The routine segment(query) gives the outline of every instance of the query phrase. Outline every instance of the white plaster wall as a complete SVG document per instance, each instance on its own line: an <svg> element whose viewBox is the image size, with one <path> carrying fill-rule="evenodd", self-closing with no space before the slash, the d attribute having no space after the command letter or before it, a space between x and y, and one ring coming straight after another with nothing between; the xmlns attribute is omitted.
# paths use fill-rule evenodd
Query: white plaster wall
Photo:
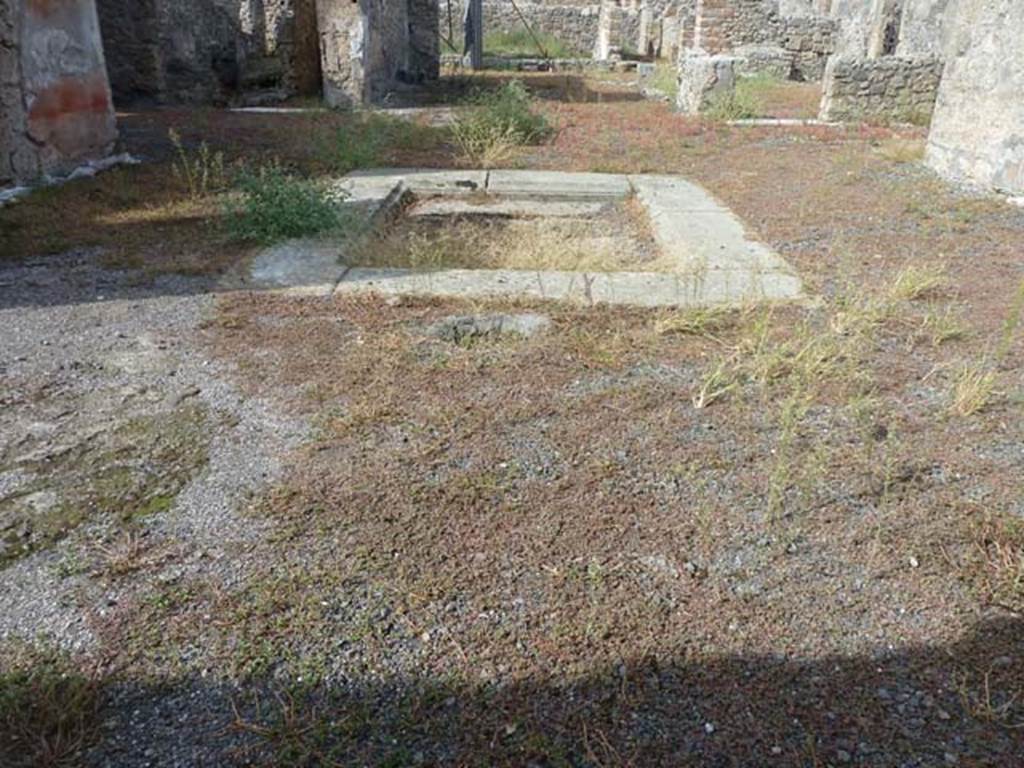
<svg viewBox="0 0 1024 768"><path fill-rule="evenodd" d="M946 177L1017 194L1024 194L1024 3L1020 0L960 0L951 34L946 66L933 119L926 162Z"/></svg>

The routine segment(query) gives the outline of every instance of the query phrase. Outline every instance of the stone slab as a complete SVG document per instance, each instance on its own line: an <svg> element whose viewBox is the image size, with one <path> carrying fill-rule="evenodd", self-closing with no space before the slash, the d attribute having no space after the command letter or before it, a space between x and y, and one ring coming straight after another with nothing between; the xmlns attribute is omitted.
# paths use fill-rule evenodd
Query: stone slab
<svg viewBox="0 0 1024 768"><path fill-rule="evenodd" d="M763 281L771 277L774 293L784 290L790 291L789 299L803 296L803 289L792 267L765 245L748 237L741 221L727 208L699 187L676 177L660 176L632 176L631 182L638 198L648 212L655 240L665 256L676 257L683 274L727 272L732 274L732 282L736 285L736 275L747 273Z"/></svg>
<svg viewBox="0 0 1024 768"><path fill-rule="evenodd" d="M597 200L615 200L627 197L632 192L627 177L616 174L586 173L572 173L552 171L533 171L495 170L490 172L487 185L488 192L493 195L516 199L553 199L578 201Z"/></svg>
<svg viewBox="0 0 1024 768"><path fill-rule="evenodd" d="M599 215L608 203L605 202L537 201L522 199L509 199L489 196L480 200L462 199L455 197L433 198L417 203L406 212L410 217L458 215L476 215L555 218L588 217Z"/></svg>
<svg viewBox="0 0 1024 768"><path fill-rule="evenodd" d="M741 221L730 210L698 186L677 177L649 175L634 176L515 171L442 171L412 170L363 171L343 179L351 204L366 206L371 215L401 203L410 191L428 199L417 206L420 215L444 215L481 209L470 196L484 190L494 197L483 207L486 212L534 212L540 215L580 215L584 209L589 213L634 192L648 212L654 237L663 255L675 259L676 267L673 273L635 272L586 273L565 271L471 270L347 269L342 263L343 241L322 239L295 241L268 248L255 258L249 271L254 286L325 295L334 292L374 292L393 295L410 294L475 298L518 297L640 306L697 306L803 299L803 285L793 269L767 246L748 236Z"/></svg>
<svg viewBox="0 0 1024 768"><path fill-rule="evenodd" d="M801 290L799 278L773 273L763 275L745 271L720 270L705 274L638 273L634 272L590 273L556 271L462 270L417 271L413 270L354 268L346 272L335 293L374 293L384 295L421 295L478 299L499 298L520 298L567 301L588 305L606 304L645 307L687 307L789 300Z"/></svg>
<svg viewBox="0 0 1024 768"><path fill-rule="evenodd" d="M255 256L249 268L249 276L253 288L285 290L291 292L312 295L330 295L346 269L339 261L341 245L336 241L312 239L288 241L265 249Z"/></svg>
<svg viewBox="0 0 1024 768"><path fill-rule="evenodd" d="M471 170L463 171L452 171L425 169L381 169L357 171L349 174L338 183L354 200L387 197L399 183L415 195L424 196L457 195L467 194L486 189L488 172Z"/></svg>

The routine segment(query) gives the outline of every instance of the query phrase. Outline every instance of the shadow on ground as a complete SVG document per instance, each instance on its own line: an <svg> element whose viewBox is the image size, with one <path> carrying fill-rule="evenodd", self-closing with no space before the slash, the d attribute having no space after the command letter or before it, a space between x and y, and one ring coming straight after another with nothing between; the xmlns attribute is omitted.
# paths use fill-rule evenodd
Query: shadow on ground
<svg viewBox="0 0 1024 768"><path fill-rule="evenodd" d="M368 686L352 680L327 688L258 684L236 691L194 679L155 689L123 686L106 702L106 738L93 755L95 765L141 765L140 745L193 766L216 756L216 764L343 765L674 766L920 766L1021 766L1024 747L1024 620L998 617L979 624L972 635L952 645L907 648L854 657L832 657L809 661L779 656L731 656L699 660L682 649L676 658L633 658L564 683L553 679L467 682L467 678L403 677Z"/></svg>

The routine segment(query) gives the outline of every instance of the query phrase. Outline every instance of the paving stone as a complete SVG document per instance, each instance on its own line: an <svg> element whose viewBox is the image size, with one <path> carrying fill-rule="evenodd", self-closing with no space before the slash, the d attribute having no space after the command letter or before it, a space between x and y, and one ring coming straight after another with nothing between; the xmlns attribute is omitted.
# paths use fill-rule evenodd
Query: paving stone
<svg viewBox="0 0 1024 768"><path fill-rule="evenodd" d="M288 241L268 248L257 254L250 267L249 272L253 287L269 289L286 289L290 292L317 295L329 295L345 269L339 260L340 247L338 241L311 239Z"/></svg>
<svg viewBox="0 0 1024 768"><path fill-rule="evenodd" d="M593 214L609 201L620 199L633 191L649 213L654 238L662 254L674 259L678 266L672 273L642 272L590 273L559 271L449 269L436 271L354 268L346 272L341 263L341 243L322 239L290 242L267 249L256 257L251 268L252 283L258 287L281 288L320 295L332 292L374 292L395 296L408 294L479 298L518 297L641 306L700 306L800 299L804 294L800 277L783 259L766 246L748 236L741 221L729 209L698 186L678 177L649 175L637 176L521 171L437 171L414 169L358 172L343 179L353 204L364 206L371 216L411 193L431 199L415 208L418 215L441 215L467 212L556 215ZM483 190L492 196L483 206L469 196Z"/></svg>
<svg viewBox="0 0 1024 768"><path fill-rule="evenodd" d="M422 196L433 196L449 194L460 195L483 190L487 183L487 171L450 171L426 169L375 169L353 172L340 181L340 185L349 195L351 200L383 199L390 195L400 183L412 193Z"/></svg>
<svg viewBox="0 0 1024 768"><path fill-rule="evenodd" d="M683 274L628 272L594 273L554 271L496 270L453 270L421 271L402 269L353 268L346 273L336 289L337 293L377 293L383 295L424 295L445 297L488 298L522 297L526 298L570 301L588 305L605 304L651 307L674 306L702 306L788 300L800 295L801 285L798 277L775 273L759 274L744 270L717 270L704 274Z"/></svg>
<svg viewBox="0 0 1024 768"><path fill-rule="evenodd" d="M682 271L692 273L726 271L737 273L747 271L761 279L773 273L780 278L796 278L796 273L784 260L763 244L748 237L742 222L726 207L701 188L682 179L665 176L631 176L630 180L639 200L647 209L655 239L664 253L678 259ZM788 285L794 289L793 299L803 294L799 279L791 280L773 280L777 291Z"/></svg>
<svg viewBox="0 0 1024 768"><path fill-rule="evenodd" d="M551 171L522 171L496 170L490 172L487 187L488 192L494 195L510 198L581 200L606 199L610 200L626 198L631 191L628 179L624 175L592 173L574 173Z"/></svg>
<svg viewBox="0 0 1024 768"><path fill-rule="evenodd" d="M527 217L544 217L563 218L588 217L600 214L608 203L602 202L539 201L524 199L511 199L490 196L481 200L472 200L450 197L428 199L418 203L406 213L410 216L481 215Z"/></svg>

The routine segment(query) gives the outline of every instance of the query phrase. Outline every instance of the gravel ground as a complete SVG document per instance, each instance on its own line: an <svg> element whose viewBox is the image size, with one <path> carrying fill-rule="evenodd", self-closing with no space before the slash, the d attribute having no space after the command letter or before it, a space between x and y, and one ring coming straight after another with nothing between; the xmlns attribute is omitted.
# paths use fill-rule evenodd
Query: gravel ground
<svg viewBox="0 0 1024 768"><path fill-rule="evenodd" d="M10 552L36 535L25 521L28 497L44 515L65 505L88 505L88 512L55 537L53 544L16 560L0 574L0 643L38 639L85 657L104 653L96 626L117 612L117 606L151 583L169 584L198 573L229 584L243 578L250 564L237 557L237 546L261 537L261 523L238 513L253 495L275 480L285 457L308 437L308 425L254 398L242 396L197 341L216 301L212 282L169 275L144 283L134 274L100 269L95 251L80 251L0 268L0 400L0 525ZM116 685L109 691L103 719L104 745L88 761L97 765L214 765L216 758L204 758L201 744L212 735L202 726L206 706L226 711L224 694L200 688L190 694L147 695ZM87 499L79 484L110 467L138 464L146 475L177 474L173 497L165 507L131 523L148 553L146 578L141 584L104 578L103 547L118 543L121 503L138 504L138 498L121 499L114 493ZM148 449L183 411L203 414L200 427L183 435L190 447L201 446L201 460L170 468Z"/></svg>

